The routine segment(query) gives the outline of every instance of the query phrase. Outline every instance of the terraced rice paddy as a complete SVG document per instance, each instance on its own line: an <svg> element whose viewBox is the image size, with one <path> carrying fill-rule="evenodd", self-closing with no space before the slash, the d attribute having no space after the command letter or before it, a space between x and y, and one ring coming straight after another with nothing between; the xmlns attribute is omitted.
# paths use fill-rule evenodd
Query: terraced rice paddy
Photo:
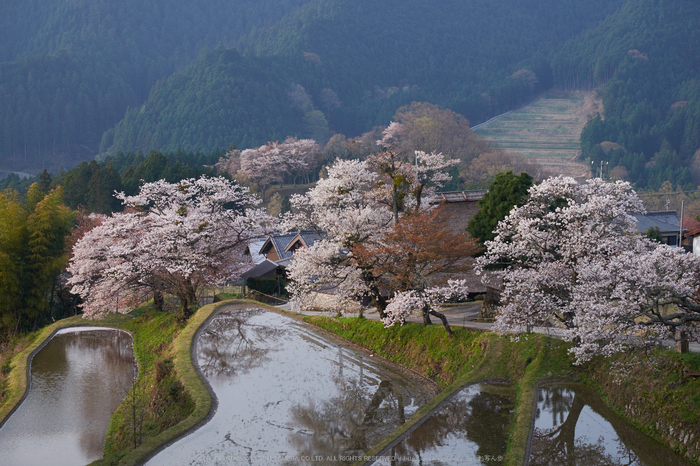
<svg viewBox="0 0 700 466"><path fill-rule="evenodd" d="M537 164L546 166L551 174L561 173L576 176L586 176L589 171L586 165L574 160L580 151L579 136L590 115L585 111L587 94L578 93L551 93L527 106L486 123L473 128L476 133L492 141L505 151L527 157Z"/></svg>

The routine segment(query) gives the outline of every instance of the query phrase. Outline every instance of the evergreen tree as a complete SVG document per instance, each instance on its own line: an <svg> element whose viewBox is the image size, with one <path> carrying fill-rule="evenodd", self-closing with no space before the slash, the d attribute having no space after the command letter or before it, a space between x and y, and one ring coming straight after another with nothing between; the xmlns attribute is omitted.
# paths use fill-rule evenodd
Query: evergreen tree
<svg viewBox="0 0 700 466"><path fill-rule="evenodd" d="M514 206L522 205L526 198L528 190L532 185L532 177L526 173L522 173L518 176L514 175L511 170L505 173L497 174L487 193L479 202L479 211L468 223L468 230L471 236L478 239L482 245L487 241L493 240L495 236L494 232L499 222L505 218Z"/></svg>

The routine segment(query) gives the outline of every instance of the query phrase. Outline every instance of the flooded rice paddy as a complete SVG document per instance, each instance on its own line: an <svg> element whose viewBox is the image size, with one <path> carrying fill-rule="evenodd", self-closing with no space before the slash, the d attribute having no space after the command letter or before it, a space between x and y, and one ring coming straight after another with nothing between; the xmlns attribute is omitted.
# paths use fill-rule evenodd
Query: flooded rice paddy
<svg viewBox="0 0 700 466"><path fill-rule="evenodd" d="M230 309L216 316L196 342L196 360L218 399L218 407L212 419L202 427L164 450L149 461L148 465L287 464L335 464L352 463L352 456L361 455L394 431L438 393L435 385L390 363L360 351L313 327L285 316L258 309Z"/></svg>
<svg viewBox="0 0 700 466"><path fill-rule="evenodd" d="M229 308L212 319L195 340L196 361L218 400L217 410L205 425L161 451L147 463L152 465L297 464L349 464L387 437L437 394L437 386L395 365L356 348L320 330L286 316L254 308ZM82 328L60 330L32 359L30 388L26 398L0 429L0 464L25 465L80 465L101 458L110 417L129 390L137 371L130 334L114 329ZM620 420L596 395L582 385L562 385L539 388L531 435L528 465L688 465L682 457ZM383 454L376 464L393 466L466 464L479 465L502 464L511 427L515 395L512 387L477 384L464 388L439 406L431 415Z"/></svg>
<svg viewBox="0 0 700 466"><path fill-rule="evenodd" d="M410 465L445 464L477 465L486 464L501 464L505 455L510 427L513 415L515 391L512 387L476 384L464 388L445 402L426 420L402 439L396 446L380 455L383 459L373 464L377 465L406 466Z"/></svg>
<svg viewBox="0 0 700 466"><path fill-rule="evenodd" d="M539 390L534 425L534 430L531 434L531 453L529 459L529 466L569 464L582 465L671 466L690 465L685 459L668 448L647 436L622 420L604 404L598 396L582 385L545 386Z"/></svg>
<svg viewBox="0 0 700 466"><path fill-rule="evenodd" d="M0 429L0 464L15 465L84 465L102 457L110 418L131 387L136 373L136 367L131 336L126 332L114 329L77 327L59 331L31 360L30 385L26 398Z"/></svg>

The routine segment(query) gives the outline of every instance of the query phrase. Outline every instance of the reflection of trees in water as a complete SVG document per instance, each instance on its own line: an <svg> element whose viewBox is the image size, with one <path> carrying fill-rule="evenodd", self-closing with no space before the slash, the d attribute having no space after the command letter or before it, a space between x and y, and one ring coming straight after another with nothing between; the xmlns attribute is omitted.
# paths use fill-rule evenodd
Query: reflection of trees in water
<svg viewBox="0 0 700 466"><path fill-rule="evenodd" d="M584 437L576 438L576 426L583 409L586 405L582 397L564 387L551 387L540 390L540 400L544 401L538 408L537 417L542 416L541 409L552 413L553 427L548 429L536 429L533 433L530 460L529 464L534 466L543 465L583 465L587 466L608 465L636 465L640 464L636 455L621 440L617 439L617 455L607 454L602 435L593 444Z"/></svg>
<svg viewBox="0 0 700 466"><path fill-rule="evenodd" d="M392 454L407 457L422 458L426 452L436 452L441 447L463 440L474 442L478 447L474 455L496 457L505 453L509 428L513 412L513 397L489 391L483 388L470 399L461 393L446 403L435 413L397 445Z"/></svg>
<svg viewBox="0 0 700 466"><path fill-rule="evenodd" d="M564 423L567 415L571 409L575 397L573 391L568 390L563 387L554 387L540 390L540 401L542 401L542 408L550 412L552 416L552 425L556 427L558 425ZM538 405L538 411L536 415L538 418L540 415L540 408Z"/></svg>
<svg viewBox="0 0 700 466"><path fill-rule="evenodd" d="M305 405L298 404L291 408L292 421L297 427L289 439L300 455L316 455L334 458L327 464L338 464L341 455L360 455L374 445L390 434L399 426L405 422L403 389L395 383L385 380L376 385L369 387L358 378L348 379L333 377L338 389L338 395L317 405L312 399Z"/></svg>
<svg viewBox="0 0 700 466"><path fill-rule="evenodd" d="M86 458L98 458L102 456L110 417L133 384L132 374L136 366L132 338L127 332L111 329L69 332L57 335L37 354L32 362L32 376L53 382L45 386L63 399L59 402L66 406L67 410L81 414L69 417L73 423L70 427L79 437L80 448Z"/></svg>
<svg viewBox="0 0 700 466"><path fill-rule="evenodd" d="M264 313L263 309L249 308L247 309L238 309L223 313L214 318L200 336L197 342L197 349L199 365L204 374L208 376L242 374L263 363L270 349L260 343L280 336L284 330L268 326L252 325L248 322L252 317Z"/></svg>

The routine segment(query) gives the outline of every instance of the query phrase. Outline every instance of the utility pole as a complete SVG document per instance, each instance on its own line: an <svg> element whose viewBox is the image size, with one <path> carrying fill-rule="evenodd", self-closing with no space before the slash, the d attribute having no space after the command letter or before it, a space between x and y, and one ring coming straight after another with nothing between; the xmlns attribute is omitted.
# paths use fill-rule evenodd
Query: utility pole
<svg viewBox="0 0 700 466"><path fill-rule="evenodd" d="M600 166L598 167L595 166L595 162L591 161L594 173L594 178L595 176L595 171L598 170L599 174L598 178L604 179L603 174L603 166L607 166L610 162L600 160Z"/></svg>

